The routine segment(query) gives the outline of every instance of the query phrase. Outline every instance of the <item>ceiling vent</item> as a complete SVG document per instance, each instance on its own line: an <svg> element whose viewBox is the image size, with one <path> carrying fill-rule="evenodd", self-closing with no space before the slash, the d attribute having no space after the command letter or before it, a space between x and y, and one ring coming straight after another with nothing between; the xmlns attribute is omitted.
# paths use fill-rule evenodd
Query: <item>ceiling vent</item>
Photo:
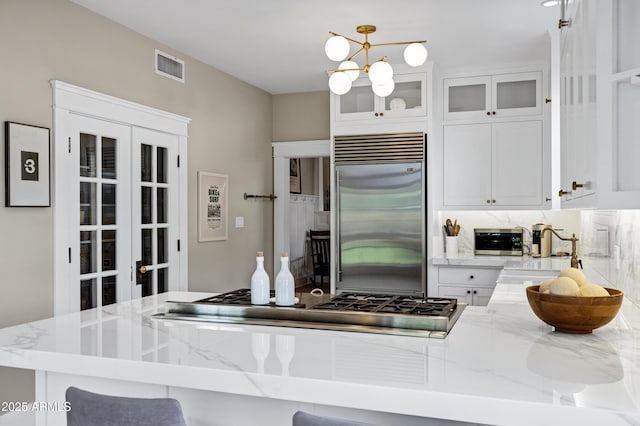
<svg viewBox="0 0 640 426"><path fill-rule="evenodd" d="M155 72L160 75L179 81L184 83L184 61L174 57L156 49L155 52Z"/></svg>

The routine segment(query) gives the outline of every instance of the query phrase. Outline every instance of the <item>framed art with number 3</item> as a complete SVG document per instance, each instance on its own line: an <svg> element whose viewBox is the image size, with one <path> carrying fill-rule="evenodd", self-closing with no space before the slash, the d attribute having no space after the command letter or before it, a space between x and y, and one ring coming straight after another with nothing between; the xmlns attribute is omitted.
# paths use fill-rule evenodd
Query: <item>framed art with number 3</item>
<svg viewBox="0 0 640 426"><path fill-rule="evenodd" d="M5 121L5 207L47 207L51 206L50 199L50 128Z"/></svg>

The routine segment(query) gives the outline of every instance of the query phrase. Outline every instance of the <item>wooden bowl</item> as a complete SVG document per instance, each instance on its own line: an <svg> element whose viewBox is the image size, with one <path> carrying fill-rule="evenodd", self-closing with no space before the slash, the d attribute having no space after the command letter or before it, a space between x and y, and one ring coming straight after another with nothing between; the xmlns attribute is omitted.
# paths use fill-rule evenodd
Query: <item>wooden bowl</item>
<svg viewBox="0 0 640 426"><path fill-rule="evenodd" d="M578 334L586 334L609 323L617 314L621 306L624 295L622 291L616 289L606 288L610 296L588 297L568 296L539 293L539 285L527 287L526 291L528 302L536 316L549 325L555 327L555 331Z"/></svg>

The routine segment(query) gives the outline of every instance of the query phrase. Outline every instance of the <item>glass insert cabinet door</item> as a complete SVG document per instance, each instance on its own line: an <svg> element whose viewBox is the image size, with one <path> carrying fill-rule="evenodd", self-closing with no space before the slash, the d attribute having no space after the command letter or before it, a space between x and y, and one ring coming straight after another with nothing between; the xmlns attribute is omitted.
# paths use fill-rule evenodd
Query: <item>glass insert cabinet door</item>
<svg viewBox="0 0 640 426"><path fill-rule="evenodd" d="M79 286L72 294L78 294L79 309L83 310L106 305L130 298L130 260L131 256L130 229L131 198L130 193L130 129L126 126L78 116L74 121L77 129L69 147L75 162L73 169L77 177L79 209L72 215L74 222L72 228L77 230L76 250L70 249L71 268L80 276L75 285Z"/></svg>
<svg viewBox="0 0 640 426"><path fill-rule="evenodd" d="M133 201L132 212L132 250L135 261L135 281L133 297L142 297L169 291L169 283L177 281L177 269L178 233L177 226L179 213L177 195L177 158L175 136L151 130L135 128L132 133L132 197Z"/></svg>
<svg viewBox="0 0 640 426"><path fill-rule="evenodd" d="M177 136L78 116L74 121L74 135L68 146L72 154L78 191L75 199L79 201L79 207L71 216L70 230L77 232L76 243L70 247L70 269L75 289L68 294L77 295L79 311L168 291L172 282L177 282L178 270L177 265L178 237L178 205Z"/></svg>

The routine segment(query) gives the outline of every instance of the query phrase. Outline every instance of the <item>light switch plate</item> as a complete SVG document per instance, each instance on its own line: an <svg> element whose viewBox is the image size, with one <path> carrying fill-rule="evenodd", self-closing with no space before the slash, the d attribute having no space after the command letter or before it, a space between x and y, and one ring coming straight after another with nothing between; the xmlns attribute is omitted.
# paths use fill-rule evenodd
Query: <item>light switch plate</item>
<svg viewBox="0 0 640 426"><path fill-rule="evenodd" d="M236 217L235 220L235 227L238 228L242 228L245 226L244 223L244 217L240 216L242 217Z"/></svg>

